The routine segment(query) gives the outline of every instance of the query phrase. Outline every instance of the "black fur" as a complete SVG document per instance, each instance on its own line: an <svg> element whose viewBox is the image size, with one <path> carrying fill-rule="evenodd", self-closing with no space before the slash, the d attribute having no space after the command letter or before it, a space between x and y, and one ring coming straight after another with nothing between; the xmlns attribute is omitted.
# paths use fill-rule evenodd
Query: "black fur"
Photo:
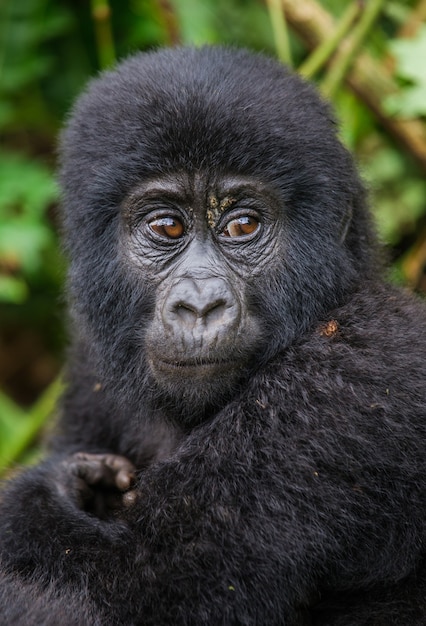
<svg viewBox="0 0 426 626"><path fill-rule="evenodd" d="M77 105L62 138L62 180L64 192L64 236L70 260L69 289L74 341L68 367L69 386L62 403L62 414L49 459L12 481L1 498L0 540L3 576L0 580L0 623L29 626L41 623L90 626L147 625L424 626L426 619L424 552L425 525L426 309L422 303L385 283L362 186L350 157L338 141L331 113L312 88L272 60L242 51L207 48L167 50L133 57L92 83ZM269 259L262 272L256 272L255 263L237 266L247 308L261 326L261 341L242 340L252 356L243 375L219 397L195 382L193 395L174 380L166 394L151 373L144 347L161 286L155 268L133 265L128 253L122 209L130 192L147 179L185 174L209 180L228 175L249 177L271 191L278 207L277 232L270 249L258 252ZM102 520L79 505L64 477L71 466L68 460L75 451L125 456L137 470L136 500ZM219 276L227 276L229 262L216 269Z"/></svg>

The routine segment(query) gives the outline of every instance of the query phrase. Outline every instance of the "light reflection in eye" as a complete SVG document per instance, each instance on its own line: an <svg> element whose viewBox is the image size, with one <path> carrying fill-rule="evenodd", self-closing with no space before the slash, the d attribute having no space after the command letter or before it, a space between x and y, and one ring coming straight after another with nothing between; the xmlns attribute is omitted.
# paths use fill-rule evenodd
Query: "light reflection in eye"
<svg viewBox="0 0 426 626"><path fill-rule="evenodd" d="M149 228L158 235L170 239L177 239L183 236L184 232L184 226L181 221L174 217L169 216L165 216L153 220L149 222Z"/></svg>
<svg viewBox="0 0 426 626"><path fill-rule="evenodd" d="M255 218L249 215L245 215L237 218L232 219L221 232L221 236L235 238L246 236L254 233L259 227L259 221Z"/></svg>

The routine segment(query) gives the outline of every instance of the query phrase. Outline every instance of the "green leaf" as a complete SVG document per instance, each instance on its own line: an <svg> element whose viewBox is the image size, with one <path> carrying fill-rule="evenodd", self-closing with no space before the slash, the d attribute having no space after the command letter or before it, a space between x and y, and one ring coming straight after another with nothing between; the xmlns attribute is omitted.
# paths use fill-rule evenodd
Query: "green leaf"
<svg viewBox="0 0 426 626"><path fill-rule="evenodd" d="M18 270L22 268L25 272L32 273L42 268L43 254L52 244L54 240L53 230L46 218L47 208L58 198L58 190L52 175L46 166L40 163L32 161L16 154L5 155L0 153L0 259L9 267L12 260L12 266ZM10 282L5 287L10 298L18 298L23 297L23 293L19 294Z"/></svg>
<svg viewBox="0 0 426 626"><path fill-rule="evenodd" d="M54 411L59 397L63 391L63 381L59 378L52 382L28 413L24 411L9 398L0 391L0 472L12 462L17 460L25 453L32 442Z"/></svg>
<svg viewBox="0 0 426 626"><path fill-rule="evenodd" d="M402 93L391 95L386 100L386 107L389 113L403 116L409 118L415 118L426 114L426 83L417 86L404 88Z"/></svg>
<svg viewBox="0 0 426 626"><path fill-rule="evenodd" d="M211 0L207 2L200 2L197 0L187 0L184 2L177 0L171 0L179 19L182 39L182 43L186 44L197 45L217 43L218 39L215 27L215 7Z"/></svg>
<svg viewBox="0 0 426 626"><path fill-rule="evenodd" d="M0 301L16 304L21 304L28 298L28 288L26 282L22 278L18 277L0 275Z"/></svg>
<svg viewBox="0 0 426 626"><path fill-rule="evenodd" d="M426 26L422 26L418 31L415 37L408 39L399 39L391 42L390 47L391 51L397 62L396 72L400 76L418 83L426 83Z"/></svg>
<svg viewBox="0 0 426 626"><path fill-rule="evenodd" d="M395 70L397 75L410 83L406 86L401 86L399 93L389 96L385 101L385 105L389 113L399 115L405 117L414 117L426 115L426 26L422 26L415 37L411 39L401 39L391 42L390 49L396 61L396 66Z"/></svg>
<svg viewBox="0 0 426 626"><path fill-rule="evenodd" d="M19 264L28 272L32 272L40 268L42 261L42 252L53 240L53 236L51 231L48 226L42 223L26 223L24 219L16 219L0 225L0 258L11 258L17 260Z"/></svg>
<svg viewBox="0 0 426 626"><path fill-rule="evenodd" d="M382 239L389 244L394 244L401 238L402 234L413 232L418 219L424 214L424 199L426 195L426 181L415 177L410 172L410 167L396 148L383 147L374 151L364 165L363 173L369 182L373 193L373 210Z"/></svg>
<svg viewBox="0 0 426 626"><path fill-rule="evenodd" d="M30 216L39 219L44 213L48 205L56 200L58 196L57 186L49 169L41 163L29 159L17 154L0 154L0 226L2 218L16 215L16 208L20 208L20 214Z"/></svg>

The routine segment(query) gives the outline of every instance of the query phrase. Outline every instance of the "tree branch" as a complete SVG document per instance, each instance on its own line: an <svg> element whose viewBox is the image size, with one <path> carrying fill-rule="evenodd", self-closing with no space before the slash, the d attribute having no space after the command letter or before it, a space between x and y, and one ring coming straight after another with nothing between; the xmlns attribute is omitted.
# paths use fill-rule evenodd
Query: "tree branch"
<svg viewBox="0 0 426 626"><path fill-rule="evenodd" d="M111 9L108 0L91 0L91 5L92 17L94 22L96 43L99 62L101 68L103 69L110 66L115 62L116 56L111 24Z"/></svg>
<svg viewBox="0 0 426 626"><path fill-rule="evenodd" d="M385 68L364 52L357 57L351 69L345 77L345 81L349 86L376 116L388 133L414 157L422 169L426 172L426 125L419 120L409 120L390 117L385 110L382 103L386 96L398 92L398 87ZM314 49L332 36L335 31L336 25L332 16L314 0L281 0L288 21L294 30L301 38L309 49Z"/></svg>
<svg viewBox="0 0 426 626"><path fill-rule="evenodd" d="M335 51L345 37L359 15L361 6L358 0L354 0L347 8L344 14L336 25L336 29L331 37L323 41L320 45L315 48L309 56L298 68L298 73L307 78L311 78L328 62Z"/></svg>
<svg viewBox="0 0 426 626"><path fill-rule="evenodd" d="M335 93L351 67L361 46L371 29L379 15L383 5L384 0L369 0L362 12L359 21L354 27L351 34L347 39L340 47L338 53L332 61L328 72L322 84L322 90L326 97L332 97Z"/></svg>
<svg viewBox="0 0 426 626"><path fill-rule="evenodd" d="M288 65L292 66L291 52L287 28L285 17L285 13L282 9L281 0L266 0L266 4L268 9L271 25L273 30L276 52L277 50L277 55L280 60Z"/></svg>

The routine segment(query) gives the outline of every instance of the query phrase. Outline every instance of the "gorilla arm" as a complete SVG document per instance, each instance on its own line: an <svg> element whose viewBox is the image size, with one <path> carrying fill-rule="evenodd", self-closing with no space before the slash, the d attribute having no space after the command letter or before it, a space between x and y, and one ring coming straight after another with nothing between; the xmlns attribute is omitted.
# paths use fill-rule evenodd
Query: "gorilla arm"
<svg viewBox="0 0 426 626"><path fill-rule="evenodd" d="M134 480L134 468L131 463L122 457L110 454L75 453L68 456L55 455L36 467L28 470L16 478L3 492L1 498L0 539L1 553L5 565L18 570L25 575L38 572L38 580L49 580L50 576L58 576L69 567L65 561L72 561L82 546L86 544L86 555L111 541L115 544L127 534L123 524L102 524L100 520L113 514L114 509L132 501L134 491L128 491Z"/></svg>
<svg viewBox="0 0 426 626"><path fill-rule="evenodd" d="M62 588L59 594L52 585L46 589L36 583L25 583L16 575L4 573L4 570L0 562L0 614L3 624L18 626L22 625L27 626L84 626L101 626L105 623L101 618L101 612L90 601L84 593L69 593L66 589Z"/></svg>

